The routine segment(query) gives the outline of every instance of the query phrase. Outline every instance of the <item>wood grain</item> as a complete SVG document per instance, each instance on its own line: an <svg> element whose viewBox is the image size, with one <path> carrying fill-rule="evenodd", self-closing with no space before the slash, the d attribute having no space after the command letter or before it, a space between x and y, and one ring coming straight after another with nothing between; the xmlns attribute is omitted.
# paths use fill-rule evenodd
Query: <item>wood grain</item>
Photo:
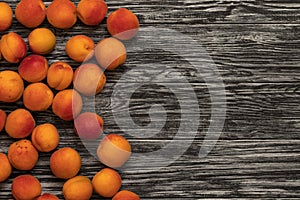
<svg viewBox="0 0 300 200"><path fill-rule="evenodd" d="M167 167L152 172L147 166L140 167L140 163L136 163L137 168L130 168L120 172L123 179L123 188L137 192L144 199L295 199L300 199L300 81L300 11L300 3L295 1L251 0L205 0L201 1L189 0L163 0L133 1L109 0L108 4L110 12L120 7L127 7L138 15L142 27L165 28L173 29L191 38L207 51L219 71L224 83L227 103L225 124L219 140L210 154L204 158L199 158L198 154L211 121L211 99L208 87L203 78L188 61L170 51L149 48L142 51L138 49L129 53L125 64L113 72L106 72L107 84L105 88L95 99L96 105L95 110L105 119L105 133L121 133L129 139L134 153L145 153L160 149L172 142L178 131L179 125L185 120L181 118L182 111L176 95L158 79L153 84L146 84L131 96L129 110L132 118L126 120L133 120L138 128L131 128L138 134L148 130L144 126L150 123L149 110L155 104L162 105L165 110L158 110L151 114L158 116L166 114L167 120L160 132L152 137L146 138L139 138L126 133L116 122L112 110L117 109L124 113L122 105L112 103L112 95L115 85L120 82L121 77L136 67L146 64L163 65L173 68L179 73L175 76L186 78L195 92L199 105L200 112L199 123L195 123L190 127L198 131L194 139L188 135L179 138L184 142L177 147L184 148L185 142L192 143L182 156ZM91 177L103 167L74 134L72 122L63 122L49 110L45 112L33 114L38 124L49 122L53 123L58 127L61 137L59 147L70 146L77 149L82 156L83 165L79 174ZM71 30L61 30L51 27L46 21L40 26L52 28L57 37L57 47L47 58L50 63L58 60L70 63L74 69L79 65L67 57L64 51L64 45L71 36L84 33L92 38L96 43L108 35L105 22L96 27L86 27L79 20ZM10 189L13 178L20 174L31 173L37 176L42 183L44 192L50 192L62 198L61 188L64 181L54 177L49 170L49 158L51 153L40 154L39 162L33 170L26 172L14 171L8 181L0 184L0 199L12 199ZM13 140L3 131L0 135L0 152L6 152ZM31 30L22 27L15 19L10 31L14 31L26 38ZM15 103L7 104L0 102L0 108L8 112L20 107L24 107L21 101ZM200 60L195 55L197 47L180 50L191 59ZM17 70L18 64L10 64L2 60L0 64L0 70L10 69ZM145 76L157 73L157 69L148 68L145 72ZM140 74L133 74L132 82L141 80ZM186 40L173 37L174 41L185 44ZM173 84L183 91L185 87L174 81ZM18 1L9 1L14 9ZM167 75L161 73L160 77L163 81ZM92 199L103 199L94 194ZM152 122L159 122L158 118L152 118ZM189 117L199 116L191 112ZM184 103L189 104L188 98ZM158 44L160 41L151 41ZM85 109L89 109L88 103ZM78 4L79 0L73 1ZM51 3L47 0L46 5Z"/></svg>

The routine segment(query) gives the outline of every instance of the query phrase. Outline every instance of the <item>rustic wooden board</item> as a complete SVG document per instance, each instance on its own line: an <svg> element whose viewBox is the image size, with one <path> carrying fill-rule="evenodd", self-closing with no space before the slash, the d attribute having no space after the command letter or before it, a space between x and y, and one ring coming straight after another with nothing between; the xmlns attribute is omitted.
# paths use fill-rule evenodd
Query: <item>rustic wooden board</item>
<svg viewBox="0 0 300 200"><path fill-rule="evenodd" d="M113 107L111 98L114 86L118 83L123 75L138 66L149 63L155 63L174 67L189 80L198 98L201 115L199 119L200 125L196 123L190 128L199 129L195 139L189 135L180 137L181 140L192 144L186 152L172 164L157 171L149 171L148 166L140 167L140 163L136 163L137 168L131 168L126 171L120 171L123 179L123 188L135 191L144 199L249 199L253 198L284 199L300 199L300 193L300 81L300 4L295 1L251 0L238 1L234 0L173 0L123 1L107 1L110 12L120 7L127 7L137 14L143 27L168 28L176 30L192 38L204 47L216 65L225 85L227 103L226 118L223 130L219 140L210 154L204 158L199 158L198 154L210 122L212 104L209 91L205 81L198 76L191 65L178 55L155 49L137 50L129 53L127 62L115 71L106 73L107 84L103 92L96 97L96 111L105 119L105 133L122 133L131 141L134 153L149 152L160 149L172 140L177 133L181 118L180 108L176 99L168 88L160 86L164 83L157 81L155 85L147 85L132 95L130 107L131 115L138 126L149 123L149 107L156 103L164 105L169 117L165 127L155 136L148 138L137 138L123 132L116 122L112 112ZM62 122L49 110L45 112L33 114L38 124L45 122L55 123L61 133L61 141L59 147L70 146L76 148L83 158L83 165L79 174L91 177L104 166L97 161L74 134L72 122ZM76 68L78 64L70 60L64 52L64 45L71 36L82 33L90 36L96 42L108 36L105 23L95 27L86 27L79 20L71 30L54 29L45 21L41 26L51 28L57 35L57 48L47 57L50 63L59 60L66 61ZM8 181L0 184L0 199L12 199L10 191L12 179L20 174L31 173L37 176L43 184L43 192L50 192L62 198L61 189L63 181L54 177L49 170L49 161L50 153L40 155L40 159L36 167L28 173L15 170ZM4 131L0 133L0 152L6 152L13 139L9 138ZM14 31L26 38L30 31L15 21L9 31ZM0 108L8 112L23 106L22 101L10 104L0 103ZM0 61L0 70L8 69L17 70L18 65ZM189 54L190 58L196 60L196 48L182 49L183 53ZM150 68L144 72L150 74L157 72ZM140 73L131 78L135 81L140 79ZM8 1L14 9L17 1ZM162 115L163 111L159 110L152 114ZM94 194L92 199L101 199L98 195ZM146 131L142 126L136 132ZM196 117L191 113L191 117Z"/></svg>

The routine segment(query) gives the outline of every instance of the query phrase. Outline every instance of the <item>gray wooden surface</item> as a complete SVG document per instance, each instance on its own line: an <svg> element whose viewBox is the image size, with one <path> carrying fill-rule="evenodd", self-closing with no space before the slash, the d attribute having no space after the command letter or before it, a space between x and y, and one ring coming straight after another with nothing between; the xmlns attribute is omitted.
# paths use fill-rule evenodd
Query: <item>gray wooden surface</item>
<svg viewBox="0 0 300 200"><path fill-rule="evenodd" d="M147 171L143 167L120 172L123 179L123 188L136 192L144 199L234 199L266 198L273 199L300 199L300 31L300 2L291 0L285 1L263 0L201 0L171 0L113 1L107 0L110 12L120 7L127 7L137 14L143 27L171 28L194 39L205 48L218 68L225 85L227 104L226 121L221 135L214 149L204 158L199 158L198 154L210 121L210 96L204 81L192 75L189 70L191 66L179 56L173 55L168 52L151 50L131 52L126 63L115 71L106 73L108 81L104 91L96 97L96 111L104 118L106 134L114 132L124 134L131 142L134 152L149 152L164 147L176 134L180 120L179 108L170 91L163 87L146 86L132 96L130 109L132 117L139 126L149 122L148 108L154 103L164 103L170 120L166 122L167 127L154 137L148 138L137 138L123 133L116 123L112 114L111 97L114 86L122 75L138 65L154 62L183 69L197 94L201 116L199 129L195 138L183 137L182 140L189 140L192 144L186 152L172 164L157 171ZM49 110L42 113L33 113L37 123L50 122L55 123L61 133L61 141L58 147L69 146L76 148L83 158L83 165L79 174L91 177L103 167L86 149L79 139L74 134L72 122L62 122ZM28 173L15 170L8 181L0 184L0 199L12 198L10 191L12 179L19 174L31 173L38 177L42 184L44 192L50 192L62 198L61 192L63 181L54 177L49 170L49 159L50 153L42 154L36 167ZM57 48L47 57L50 63L57 60L68 61L75 69L78 65L65 55L64 44L70 36L82 33L91 36L96 43L102 38L108 36L104 23L97 27L87 27L78 21L72 30L51 29L57 34ZM0 151L5 153L13 140L1 131L0 138ZM14 31L26 38L30 32L14 20L14 24L9 31ZM0 108L8 112L23 106L21 102L9 104L0 103ZM0 70L9 69L16 70L18 65L0 61ZM92 199L101 199L98 195L94 194ZM15 8L16 2L9 2ZM46 21L42 26L49 27ZM191 53L197 50L192 48Z"/></svg>

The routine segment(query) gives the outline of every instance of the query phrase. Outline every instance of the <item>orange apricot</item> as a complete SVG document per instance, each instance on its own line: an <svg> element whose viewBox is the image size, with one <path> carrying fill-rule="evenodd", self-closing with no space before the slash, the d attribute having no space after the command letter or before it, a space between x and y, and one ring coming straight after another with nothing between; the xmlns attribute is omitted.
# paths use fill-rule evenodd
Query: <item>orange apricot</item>
<svg viewBox="0 0 300 200"><path fill-rule="evenodd" d="M36 164L38 160L38 152L29 140L25 139L22 139L11 144L8 150L8 158L10 162L13 167L19 170L31 170Z"/></svg>
<svg viewBox="0 0 300 200"><path fill-rule="evenodd" d="M57 93L53 100L52 107L53 112L60 118L64 120L69 121L75 118L81 112L82 106L82 99L80 95L75 90L71 89L66 89L68 90L63 90Z"/></svg>
<svg viewBox="0 0 300 200"><path fill-rule="evenodd" d="M8 114L6 121L5 128L6 131L8 135L14 138L24 138L30 135L35 126L35 121L33 117L29 111L25 109L19 108L21 109L17 109Z"/></svg>
<svg viewBox="0 0 300 200"><path fill-rule="evenodd" d="M21 0L17 5L15 11L15 15L17 20L23 25L28 28L34 28L40 25L44 20L46 16L46 9L45 5L42 0Z"/></svg>
<svg viewBox="0 0 300 200"><path fill-rule="evenodd" d="M92 96L97 94L102 91L106 83L106 77L104 73L97 65L90 63L86 63L77 68L75 71L73 79L73 84L75 89L82 94L88 96Z"/></svg>
<svg viewBox="0 0 300 200"><path fill-rule="evenodd" d="M18 68L18 71L21 77L28 82L37 82L41 81L46 78L48 69L48 62L46 58L42 56L38 55L29 55L23 59Z"/></svg>
<svg viewBox="0 0 300 200"><path fill-rule="evenodd" d="M81 0L78 5L77 8L77 14L79 19L85 24L90 26L94 26L100 24L103 20L107 13L108 9L107 5L104 0Z"/></svg>
<svg viewBox="0 0 300 200"><path fill-rule="evenodd" d="M50 168L52 172L56 177L64 179L68 179L76 176L80 169L81 165L81 158L78 152L72 148L68 147L64 147L56 151L51 155L50 160Z"/></svg>
<svg viewBox="0 0 300 200"><path fill-rule="evenodd" d="M55 48L56 44L56 38L54 34L50 29L46 28L36 28L29 34L28 39L29 46L32 52L38 54L49 54Z"/></svg>
<svg viewBox="0 0 300 200"><path fill-rule="evenodd" d="M53 125L49 123L44 123L46 124L42 124L35 127L32 133L31 138L32 142L36 149L40 151L41 152L49 152L53 150L58 146L60 138L59 133L56 127Z"/></svg>
<svg viewBox="0 0 300 200"><path fill-rule="evenodd" d="M1 109L0 110L0 133L2 131L4 127L6 122L7 114L5 113L6 112Z"/></svg>
<svg viewBox="0 0 300 200"><path fill-rule="evenodd" d="M25 89L23 95L23 102L26 108L32 111L44 111L48 109L51 105L53 100L53 93L49 87L46 84L39 82L35 83L33 83L28 85Z"/></svg>
<svg viewBox="0 0 300 200"><path fill-rule="evenodd" d="M26 56L27 52L27 47L25 42L21 36L16 33L12 32L9 32L9 33L2 36L0 43L1 54L5 60L11 63L17 63L19 62Z"/></svg>
<svg viewBox="0 0 300 200"><path fill-rule="evenodd" d="M23 93L24 89L24 83L22 79L19 74L13 71L9 70L4 70L6 71L0 71L0 101L7 102L15 102L20 99Z"/></svg>
<svg viewBox="0 0 300 200"><path fill-rule="evenodd" d="M84 176L78 176L74 177L65 182L63 186L63 194L65 198L65 200L88 200L91 198L93 191L93 187L91 183L90 179Z"/></svg>
<svg viewBox="0 0 300 200"><path fill-rule="evenodd" d="M132 38L137 34L139 27L139 21L136 15L129 10L125 8L119 8L119 9L113 12L108 16L107 21L107 28L109 33L113 36L121 40L128 40Z"/></svg>
<svg viewBox="0 0 300 200"><path fill-rule="evenodd" d="M26 175L21 175L14 178L12 183L11 188L13 196L16 200L32 200L36 198L41 195L42 189L42 188L41 184L39 180L33 176L28 174L24 174Z"/></svg>
<svg viewBox="0 0 300 200"><path fill-rule="evenodd" d="M83 35L77 35L75 36L74 36L68 40L65 47L67 55L72 59L78 62L82 62L91 58L93 54L94 46L95 46L93 41L90 37Z"/></svg>
<svg viewBox="0 0 300 200"><path fill-rule="evenodd" d="M5 155L7 154L1 153L0 154L0 182L2 182L6 180L10 176L12 172L12 168L7 156Z"/></svg>
<svg viewBox="0 0 300 200"><path fill-rule="evenodd" d="M51 64L49 69L47 73L47 82L50 87L55 89L58 90L63 90L67 88L72 82L73 78L73 74L74 74L73 70L71 66L64 62L55 62Z"/></svg>
<svg viewBox="0 0 300 200"><path fill-rule="evenodd" d="M13 13L11 8L8 3L4 2L0 2L0 31L4 31L8 29L9 29L10 25L11 26L13 18Z"/></svg>
<svg viewBox="0 0 300 200"><path fill-rule="evenodd" d="M122 64L126 61L126 49L123 43L117 39L113 38L107 38L102 40L96 45L95 50L95 56L97 61L101 67L108 70L112 70Z"/></svg>
<svg viewBox="0 0 300 200"><path fill-rule="evenodd" d="M59 200L59 198L55 195L48 193L44 193L44 194L40 196L35 200Z"/></svg>
<svg viewBox="0 0 300 200"><path fill-rule="evenodd" d="M57 28L66 29L70 28L75 24L77 20L76 12L76 8L75 4L72 1L68 0L53 0L51 4L48 6L47 11L47 19L49 23L53 26Z"/></svg>
<svg viewBox="0 0 300 200"><path fill-rule="evenodd" d="M115 134L108 134L103 138L98 147L97 152L98 157L101 162L106 165L113 168L118 168L125 164L125 163L129 158L131 154L131 146L127 140L123 137L121 135Z"/></svg>
<svg viewBox="0 0 300 200"><path fill-rule="evenodd" d="M92 180L92 184L95 191L95 192L104 197L113 197L119 190L121 186L122 182L121 178L118 172L112 169L108 168L105 168L96 173Z"/></svg>
<svg viewBox="0 0 300 200"><path fill-rule="evenodd" d="M88 140L94 140L98 138L102 135L103 131L103 125L104 123L102 117L101 118L98 114L89 112L85 112L83 113L82 113L75 118L74 123L76 133L81 139Z"/></svg>
<svg viewBox="0 0 300 200"><path fill-rule="evenodd" d="M138 195L133 192L126 190L121 190L123 191L119 191L112 199L113 200L140 200L140 197Z"/></svg>

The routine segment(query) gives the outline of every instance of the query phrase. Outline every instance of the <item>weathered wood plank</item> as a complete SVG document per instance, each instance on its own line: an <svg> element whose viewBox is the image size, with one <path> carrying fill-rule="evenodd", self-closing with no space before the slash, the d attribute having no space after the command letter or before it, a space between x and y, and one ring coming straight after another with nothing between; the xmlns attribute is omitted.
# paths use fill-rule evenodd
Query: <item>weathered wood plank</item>
<svg viewBox="0 0 300 200"><path fill-rule="evenodd" d="M226 111L227 115L225 124L221 138L228 139L256 139L260 138L269 139L299 139L300 110L299 109L299 84L244 84L233 84L225 86L226 92L227 104ZM175 96L166 88L155 89L147 87L141 90L137 91L135 96L131 100L131 104L129 108L120 105L117 107L112 107L111 102L111 95L113 91L114 84L108 83L103 92L96 97L95 102L95 111L104 118L105 124L105 132L109 133L116 132L122 132L122 127L118 127L111 110L117 110L124 113L128 108L133 116L128 121L134 120L140 128L135 131L133 127L124 127L137 133L143 133L148 131L141 125L149 123L149 108L155 104L159 104L164 106L169 117L164 127L154 138L168 139L173 137L177 133L181 120L181 113L187 111L181 110ZM210 124L211 110L211 100L205 84L192 84L195 90L199 101L200 117L199 132L195 138L203 139ZM61 122L49 109L48 112L34 113L34 116L39 124L49 121L53 121L61 127L68 129L72 129L72 123ZM19 107L23 107L22 102L14 104L6 104L0 103L2 109L8 112ZM89 110L93 108L93 104L85 104L85 109ZM166 112L163 110L152 113L158 115ZM191 117L197 117L193 114L185 113ZM198 124L195 123L193 128L197 130ZM153 118L154 122L161 118ZM189 101L184 103L188 105Z"/></svg>
<svg viewBox="0 0 300 200"><path fill-rule="evenodd" d="M225 83L266 82L272 83L275 82L279 83L286 82L299 82L300 51L299 46L300 42L299 29L299 25L250 25L236 24L232 25L224 24L219 25L200 25L187 29L187 25L170 25L169 28L173 28L183 33L198 42L199 47L204 47L216 65ZM160 54L150 49L141 50L135 52L134 49L129 53L127 63L122 67L116 71L107 73L108 79L113 82L117 81L121 75L136 66L143 65L143 62L152 63L157 63L172 66L183 69L188 67L188 62L179 56L181 55L175 55L171 52L161 52ZM70 33L57 30L58 38L58 45L55 50L47 57L50 63L58 60L69 62L75 69L79 64L71 61L66 55L64 51L64 45L74 32ZM100 33L106 30L100 27L96 32L91 34L96 43L103 37ZM17 64L9 64L4 61L0 61L1 64L0 69L17 69ZM197 59L192 56L198 48L185 50L183 48L183 53L190 53L190 59ZM176 38L177 41L186 44L186 38ZM93 31L93 28L86 28L89 34ZM24 29L16 29L16 32L23 33ZM160 41L153 41L154 44L158 45Z"/></svg>
<svg viewBox="0 0 300 200"><path fill-rule="evenodd" d="M197 156L201 141L196 140L185 154L181 158L171 165L158 171L149 171L146 165L145 168L133 169L121 172L124 184L123 188L130 189L138 192L142 198L203 198L223 198L227 197L234 198L259 198L264 196L271 198L283 197L290 198L299 196L299 168L300 140L220 140L213 151L205 158L199 159ZM62 187L63 181L53 177L48 169L49 159L48 154L42 154L38 164L31 172L37 175L40 179L44 187L44 191L52 191L57 194L62 195L57 191ZM104 167L93 158L79 143L77 146L78 139L74 138L75 139L63 140L60 145L82 148L81 155L83 159L83 166L80 174L92 177L94 173ZM155 146L160 141L150 140L130 140L134 147L134 152L141 152L145 151L145 146ZM10 198L9 190L11 179L5 184L0 184L1 191L6 191L0 193L0 199ZM15 171L12 177L21 173ZM99 199L95 194L93 199Z"/></svg>
<svg viewBox="0 0 300 200"><path fill-rule="evenodd" d="M286 141L271 140L266 142L261 140L242 141L233 140L235 141L219 141L217 145L211 154L202 160L197 158L197 149L199 149L198 142L195 142L188 153L186 154L174 164L167 168L160 170L160 173L154 172L150 175L156 177L153 183L157 195L163 196L163 192L159 192L160 188L173 188L172 191L178 191L178 188L183 187L185 192L172 193L174 196L183 197L223 197L249 197L258 198L263 196L267 196L271 198L282 197L294 197L299 194L293 192L298 186L299 162L299 145L298 141L293 142L288 140ZM166 176L160 176L161 173L166 173ZM171 184L174 180L178 184ZM191 184L195 185L193 191ZM173 172L177 176L171 176ZM191 156L191 153L194 152L194 156Z"/></svg>
<svg viewBox="0 0 300 200"><path fill-rule="evenodd" d="M260 0L262 1L246 0L237 1L235 0L223 0L219 1L211 0L200 1L188 0L181 0L177 1L167 0L161 1L155 0L150 2L144 1L135 2L133 1L124 1L122 5L126 7L127 6L135 10L135 12L139 14L144 23L179 24L177 23L200 24L204 23L208 24L213 23L244 23L249 24L256 23L272 23L276 24L281 23L299 23L300 17L298 10L300 6L299 2L289 1L280 2L276 1ZM108 1L108 2L112 9L120 6L120 1Z"/></svg>

